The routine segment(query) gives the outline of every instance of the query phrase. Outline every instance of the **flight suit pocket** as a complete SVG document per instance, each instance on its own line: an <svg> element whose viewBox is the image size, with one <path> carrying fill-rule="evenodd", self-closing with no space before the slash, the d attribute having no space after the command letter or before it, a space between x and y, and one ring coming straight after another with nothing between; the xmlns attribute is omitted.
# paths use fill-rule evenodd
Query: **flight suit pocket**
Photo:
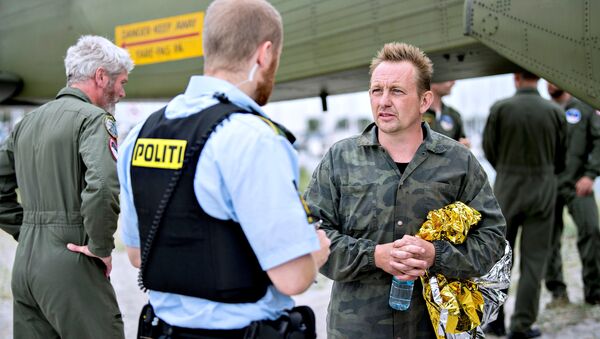
<svg viewBox="0 0 600 339"><path fill-rule="evenodd" d="M358 185L349 185L341 186L340 191L340 207L339 209L340 217L344 229L350 231L372 229L377 227L376 213L377 201L377 184L360 184Z"/></svg>
<svg viewBox="0 0 600 339"><path fill-rule="evenodd" d="M66 248L67 243L72 243L78 245L87 245L87 237L84 230L83 225L79 225L75 226L71 225L57 226L59 225L51 226L40 226L52 239L52 243L58 247L62 247Z"/></svg>

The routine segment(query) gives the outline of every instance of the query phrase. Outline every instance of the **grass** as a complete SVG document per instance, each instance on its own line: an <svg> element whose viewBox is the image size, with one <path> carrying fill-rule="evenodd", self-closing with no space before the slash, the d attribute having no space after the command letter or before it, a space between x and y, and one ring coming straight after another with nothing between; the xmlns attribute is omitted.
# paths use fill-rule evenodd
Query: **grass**
<svg viewBox="0 0 600 339"><path fill-rule="evenodd" d="M312 173L309 172L305 167L301 167L300 170L300 175L299 192L303 195L310 181Z"/></svg>

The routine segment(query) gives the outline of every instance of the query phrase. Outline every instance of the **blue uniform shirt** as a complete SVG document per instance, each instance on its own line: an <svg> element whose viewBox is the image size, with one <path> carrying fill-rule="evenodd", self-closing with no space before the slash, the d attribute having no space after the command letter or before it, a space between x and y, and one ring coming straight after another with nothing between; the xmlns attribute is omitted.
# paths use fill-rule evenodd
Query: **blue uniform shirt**
<svg viewBox="0 0 600 339"><path fill-rule="evenodd" d="M273 131L265 122L253 115L235 113L219 125L207 141L199 159L194 181L194 190L200 206L211 216L222 220L231 219L240 224L263 270L267 270L320 248L315 230L309 225L295 185L299 179L297 156L296 152L287 140ZM270 286L265 296L255 303L233 304L221 303L199 298L149 290L149 299L159 317L171 325L190 328L219 329L232 329L245 327L255 320L279 318L283 310L295 306L292 299ZM169 119L187 117L217 103L213 96L214 92L224 92L233 103L244 108L252 108L264 115L262 110L252 99L228 82L211 77L193 76L184 94L175 97L167 106L165 116ZM132 194L130 168L133 147L143 123L133 128L119 149L118 172L121 188L121 223L123 242L130 247L140 247L138 221Z"/></svg>

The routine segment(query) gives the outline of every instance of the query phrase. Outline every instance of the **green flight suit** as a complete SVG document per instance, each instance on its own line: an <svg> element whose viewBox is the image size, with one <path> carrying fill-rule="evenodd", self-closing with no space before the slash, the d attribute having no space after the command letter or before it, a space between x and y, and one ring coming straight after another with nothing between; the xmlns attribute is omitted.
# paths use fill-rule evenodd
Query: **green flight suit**
<svg viewBox="0 0 600 339"><path fill-rule="evenodd" d="M109 279L104 276L104 264L98 259L69 251L66 247L67 243L82 245L87 244L91 252L102 257L109 256L114 246L113 235L116 229L119 210L118 199L119 188L115 160L110 147L116 145L108 130L114 121L108 113L90 103L89 99L81 90L66 87L59 92L56 99L25 115L16 126L0 150L0 227L14 236L18 243L12 274L12 289L14 304L14 338L30 339L35 338L124 338L123 325L115 294ZM17 202L15 191L18 187L21 204Z"/></svg>
<svg viewBox="0 0 600 339"><path fill-rule="evenodd" d="M466 138L463 122L460 113L453 108L442 103L442 110L439 119L436 116L436 112L430 108L423 114L423 120L428 123L433 131L440 133L458 141L461 138Z"/></svg>
<svg viewBox="0 0 600 339"><path fill-rule="evenodd" d="M590 106L572 97L565 106L566 114L566 119L568 123L566 168L559 176L559 192L556 208L555 225L552 237L552 247L546 274L546 286L556 298L567 293L562 271L562 262L560 252L563 227L563 210L566 205L576 225L578 232L577 244L582 264L582 275L584 286L584 298L589 301L600 300L600 231L598 210L593 192L585 196L577 196L575 192L575 184L581 177L586 176L594 180L600 171L600 144L600 114Z"/></svg>
<svg viewBox="0 0 600 339"><path fill-rule="evenodd" d="M453 245L445 241L434 241L435 261L430 273L440 273L453 278L469 278L484 275L504 253L505 241L505 222L483 169L470 151L462 145L430 130L427 124L423 123L424 140L402 174L390 156L379 143L375 124L369 125L361 135L340 141L332 146L314 172L305 196L313 215L323 220L322 228L331 240L331 253L327 262L321 269L321 273L334 280L327 318L328 338L362 338L377 339L404 338L435 338L434 330L425 305L420 281L416 280L409 311L395 311L388 304L392 276L375 266L374 251L377 244L389 243L401 238L406 234L415 235L426 219L428 212L460 200L482 213L482 221L470 232L466 242L460 245Z"/></svg>
<svg viewBox="0 0 600 339"><path fill-rule="evenodd" d="M535 88L521 88L513 97L496 102L492 107L484 130L483 147L486 157L497 173L494 188L495 193L507 223L507 239L514 248L518 231L521 227L520 260L520 277L516 296L515 309L511 319L510 330L514 332L525 332L535 322L538 314L541 285L549 252L550 236L553 227L556 196L556 174L564 169L564 162L566 143L566 124L563 111L560 107L541 97ZM503 313L498 316L498 321L504 322Z"/></svg>

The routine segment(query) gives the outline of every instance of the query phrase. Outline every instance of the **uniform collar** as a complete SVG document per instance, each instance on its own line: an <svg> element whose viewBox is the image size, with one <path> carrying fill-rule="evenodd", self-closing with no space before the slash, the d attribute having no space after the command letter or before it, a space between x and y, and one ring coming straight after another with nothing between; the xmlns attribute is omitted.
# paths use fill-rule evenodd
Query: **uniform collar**
<svg viewBox="0 0 600 339"><path fill-rule="evenodd" d="M577 99L573 96L572 95L566 103L565 101L565 105L561 106L565 109L567 108L565 107L572 107L578 104Z"/></svg>
<svg viewBox="0 0 600 339"><path fill-rule="evenodd" d="M210 98L216 93L222 93L233 103L243 108L250 109L259 113L264 116L266 115L260 106L251 98L232 84L224 80L218 78L207 76L192 76L187 87L184 95L189 99L193 100L196 98L209 96Z"/></svg>
<svg viewBox="0 0 600 339"><path fill-rule="evenodd" d="M76 88L70 87L66 87L62 89L61 89L58 94L57 93L56 99L60 98L64 96L70 96L75 97L85 102L92 104L92 103L88 96L81 90Z"/></svg>
<svg viewBox="0 0 600 339"><path fill-rule="evenodd" d="M527 87L518 89L517 90L516 94L534 94L539 95L537 88L530 87Z"/></svg>
<svg viewBox="0 0 600 339"><path fill-rule="evenodd" d="M431 105L427 110L426 113L429 112L433 114L436 114L436 112L432 107ZM446 108L446 106L442 100L441 107L441 111L439 112L444 112Z"/></svg>
<svg viewBox="0 0 600 339"><path fill-rule="evenodd" d="M425 136L423 142L419 148L424 147L429 151L433 153L440 154L445 152L448 148L446 144L441 142L443 137L437 133L433 133L431 129L427 123L421 122L421 127ZM380 146L377 136L377 127L375 123L372 123L366 127L359 138L358 143L359 146Z"/></svg>

